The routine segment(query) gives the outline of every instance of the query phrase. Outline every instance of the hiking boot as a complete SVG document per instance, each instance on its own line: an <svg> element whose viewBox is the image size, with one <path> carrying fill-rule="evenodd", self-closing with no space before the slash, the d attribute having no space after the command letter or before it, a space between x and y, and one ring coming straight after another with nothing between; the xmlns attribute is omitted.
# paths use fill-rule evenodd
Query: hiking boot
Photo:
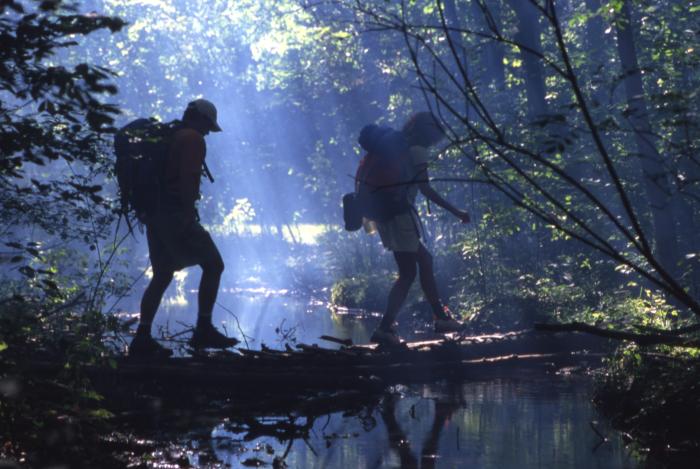
<svg viewBox="0 0 700 469"><path fill-rule="evenodd" d="M212 348L223 349L235 346L239 344L239 339L228 337L221 333L212 325L196 327L189 342L194 349Z"/></svg>
<svg viewBox="0 0 700 469"><path fill-rule="evenodd" d="M466 325L450 317L442 319L434 319L434 329L436 333L442 333L459 332L465 329Z"/></svg>
<svg viewBox="0 0 700 469"><path fill-rule="evenodd" d="M401 341L397 334L394 330L390 329L386 330L377 328L371 336L370 341L379 345L397 346L401 344Z"/></svg>
<svg viewBox="0 0 700 469"><path fill-rule="evenodd" d="M132 341L129 347L128 356L134 358L169 358L173 353L173 351L161 345L149 335L143 334L137 334Z"/></svg>

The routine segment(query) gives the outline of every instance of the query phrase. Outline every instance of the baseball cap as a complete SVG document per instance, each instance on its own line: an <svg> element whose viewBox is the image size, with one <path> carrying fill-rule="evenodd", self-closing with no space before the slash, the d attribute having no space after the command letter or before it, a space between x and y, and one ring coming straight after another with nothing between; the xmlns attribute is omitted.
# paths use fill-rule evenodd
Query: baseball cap
<svg viewBox="0 0 700 469"><path fill-rule="evenodd" d="M188 108L193 108L208 120L211 124L211 132L219 132L223 130L220 127L217 122L217 110L213 103L205 99L200 98L195 100L188 103Z"/></svg>

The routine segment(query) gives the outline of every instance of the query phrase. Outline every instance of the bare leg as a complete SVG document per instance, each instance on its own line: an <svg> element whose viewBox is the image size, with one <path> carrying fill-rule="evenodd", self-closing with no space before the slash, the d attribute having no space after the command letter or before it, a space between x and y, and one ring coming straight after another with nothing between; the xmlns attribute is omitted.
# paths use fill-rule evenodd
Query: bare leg
<svg viewBox="0 0 700 469"><path fill-rule="evenodd" d="M198 298L198 313L197 326L211 324L213 308L217 297L220 281L224 268L223 260L217 250L215 256L209 261L201 265L202 269Z"/></svg>
<svg viewBox="0 0 700 469"><path fill-rule="evenodd" d="M412 284L415 279L417 271L416 265L417 259L416 254L411 252L394 252L394 256L399 270L399 275L391 289L388 297L387 308L380 324L380 329L388 330L394 322Z"/></svg>
<svg viewBox="0 0 700 469"><path fill-rule="evenodd" d="M221 278L224 268L224 263L218 250L211 237L200 225L192 234L195 248L200 259L198 263L202 269L202 274L200 282L198 297L198 312L197 323L189 343L195 351L208 348L219 348L223 349L237 345L239 341L234 338L226 336L218 331L212 324L212 312L217 296Z"/></svg>
<svg viewBox="0 0 700 469"><path fill-rule="evenodd" d="M144 293L142 298L141 305L140 322L138 330L138 334L146 334L150 336L152 323L163 295L172 280L174 271L155 271L154 275Z"/></svg>
<svg viewBox="0 0 700 469"><path fill-rule="evenodd" d="M433 314L436 319L446 319L447 317L444 311L442 302L440 300L433 269L433 257L421 242L417 255L420 284L424 294L431 307Z"/></svg>

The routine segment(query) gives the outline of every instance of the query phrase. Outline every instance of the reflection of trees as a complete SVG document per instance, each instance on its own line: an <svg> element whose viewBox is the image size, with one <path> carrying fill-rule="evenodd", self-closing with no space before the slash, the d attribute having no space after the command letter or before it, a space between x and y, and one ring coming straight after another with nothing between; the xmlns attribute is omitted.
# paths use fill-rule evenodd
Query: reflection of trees
<svg viewBox="0 0 700 469"><path fill-rule="evenodd" d="M225 430L239 436L243 442L250 442L263 438L272 438L286 447L281 455L275 455L271 450L267 453L274 457L273 467L285 467L284 460L288 455L295 441L302 440L314 455L318 456L316 449L310 444L310 435L316 423L325 419L330 420L332 414L342 413L343 417L355 417L361 422L364 430L370 432L377 424L373 416L378 400L377 395L356 391L341 391L343 392L325 393L308 396L297 396L286 399L273 398L251 402L240 403L229 414L229 422L223 426ZM331 446L333 436L326 436L326 446ZM217 441L217 448L222 449L222 443Z"/></svg>
<svg viewBox="0 0 700 469"><path fill-rule="evenodd" d="M364 431L369 432L377 427L375 416L379 415L387 430L390 448L397 452L401 468L434 468L439 455L439 443L443 430L454 414L461 406L459 397L452 394L435 399L433 421L423 443L420 459L413 453L408 439L399 422L408 420L413 410L397 417L397 404L401 399L400 395L393 394L385 395L380 405L377 397L358 392L340 392L320 395L277 402L262 402L251 407L247 403L239 404L240 410L229 411L229 420L222 429L236 436L233 440L218 439L214 447L225 452L233 451L243 442L251 442L266 438L273 438L285 448L275 455L271 448L267 450L267 454L274 457L274 464L281 464L289 454L295 442L301 440L315 456L319 456L318 448L312 445L311 438L314 427L330 420L332 414L342 413L343 417L352 417L358 419ZM338 435L334 433L322 435L328 449ZM323 432L327 423L322 425ZM243 415L240 408L246 410ZM273 467L285 467L279 465Z"/></svg>

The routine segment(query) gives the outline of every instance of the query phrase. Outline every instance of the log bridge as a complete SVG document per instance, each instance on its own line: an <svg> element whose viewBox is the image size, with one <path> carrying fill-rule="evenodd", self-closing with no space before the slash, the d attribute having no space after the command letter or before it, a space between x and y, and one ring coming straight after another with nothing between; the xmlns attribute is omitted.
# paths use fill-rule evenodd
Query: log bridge
<svg viewBox="0 0 700 469"><path fill-rule="evenodd" d="M138 361L128 358L118 359L116 368L94 367L88 371L101 385L120 387L129 383L143 385L166 386L171 390L173 385L189 390L194 386L224 389L228 394L245 393L257 395L281 393L287 394L326 390L353 389L364 391L381 391L389 384L433 381L439 379L481 378L490 371L507 367L547 367L554 368L598 362L609 347L606 339L573 332L557 334L529 330L470 336L456 336L404 343L399 347L379 347L375 345L354 345L348 340L324 336L322 340L339 344L341 348L328 348L314 344L299 344L294 348L286 345L286 350L273 350L263 346L262 350L239 349L234 352L222 352L190 357L179 357L158 361Z"/></svg>

